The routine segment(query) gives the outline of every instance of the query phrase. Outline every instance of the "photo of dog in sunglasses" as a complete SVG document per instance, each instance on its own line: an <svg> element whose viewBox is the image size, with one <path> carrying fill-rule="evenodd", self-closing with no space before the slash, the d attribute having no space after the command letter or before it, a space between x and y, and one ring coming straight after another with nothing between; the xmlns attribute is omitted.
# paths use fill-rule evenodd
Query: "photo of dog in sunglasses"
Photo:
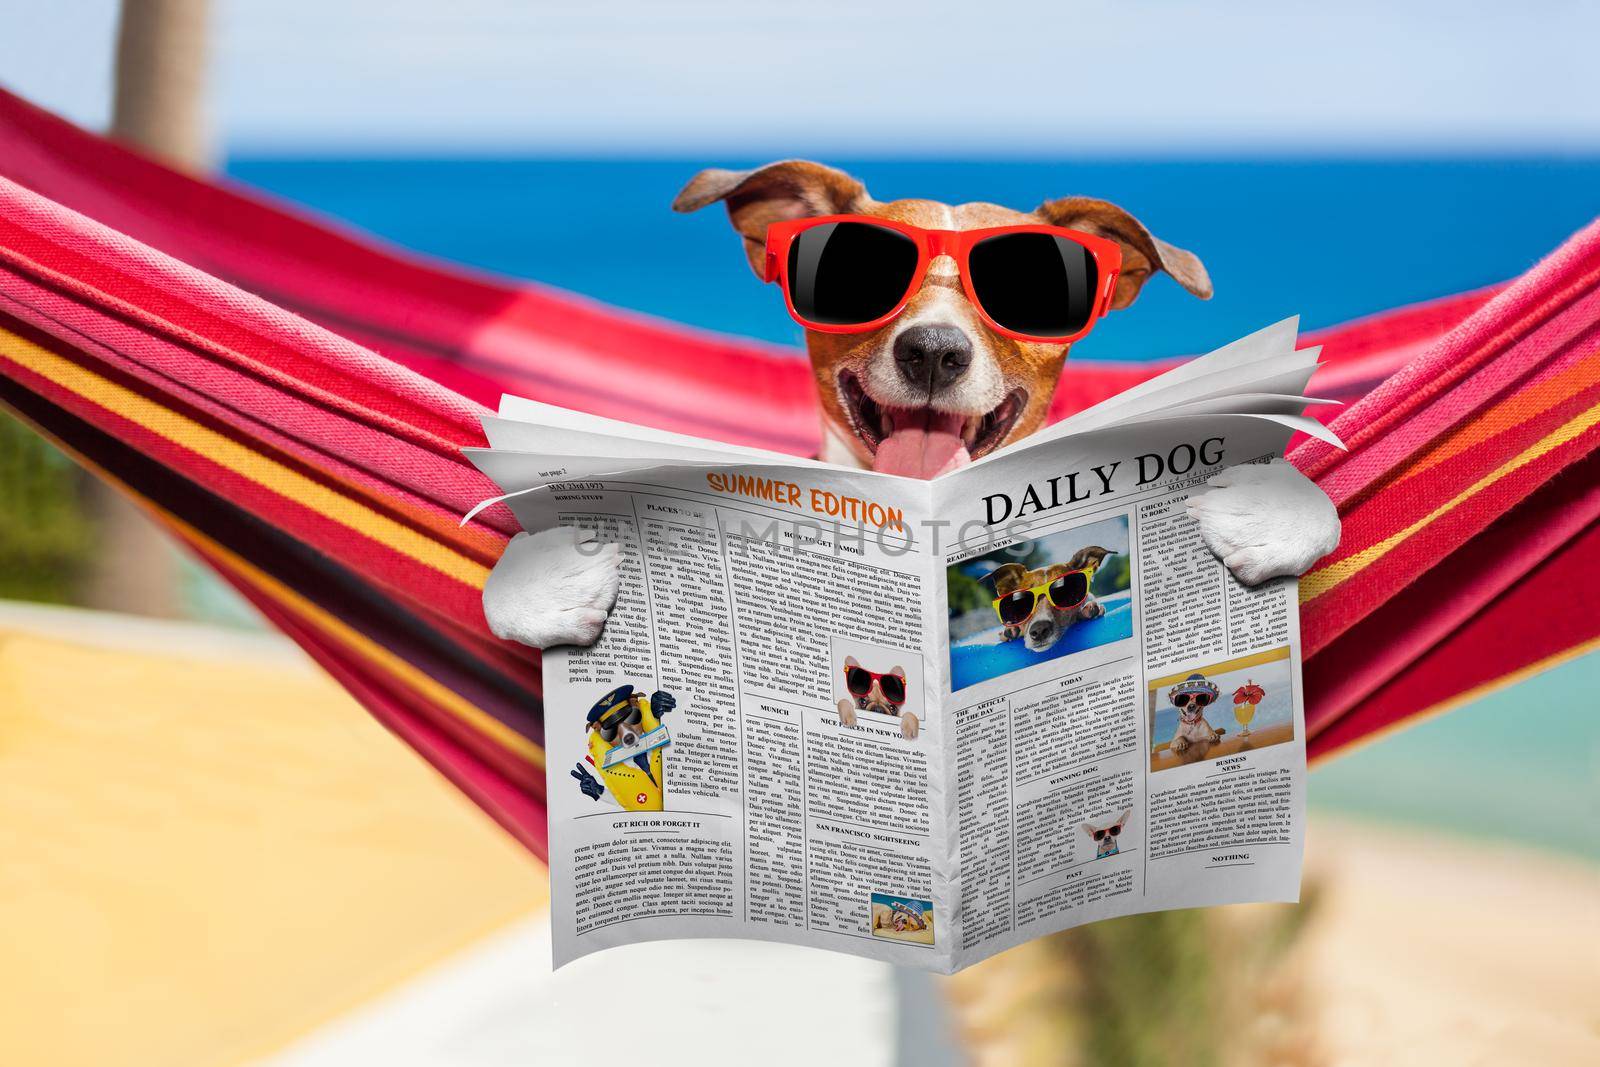
<svg viewBox="0 0 1600 1067"><path fill-rule="evenodd" d="M1115 820L1101 825L1085 822L1080 825L1095 846L1095 859L1104 859L1118 854L1120 850L1119 840L1132 809L1124 809Z"/></svg>
<svg viewBox="0 0 1600 1067"><path fill-rule="evenodd" d="M590 707L585 723L587 756L569 772L585 796L597 802L607 795L625 811L662 811L665 803L665 749L672 739L661 718L677 706L675 697L661 689L646 697L625 683L604 694Z"/></svg>
<svg viewBox="0 0 1600 1067"><path fill-rule="evenodd" d="M897 721L901 736L907 741L916 740L921 730L922 718L911 702L920 685L919 660L906 651L872 647L858 642L849 642L847 648L836 641L833 658L835 669L835 690L841 694L836 705L841 725L855 728L862 720L862 716L883 716Z"/></svg>
<svg viewBox="0 0 1600 1067"><path fill-rule="evenodd" d="M1119 516L1009 547L947 568L952 689L959 689L1045 661L1132 637L1131 580L1127 518Z"/></svg>
<svg viewBox="0 0 1600 1067"><path fill-rule="evenodd" d="M1276 649L1151 680L1149 684L1151 756L1151 771L1167 770L1292 741L1294 733L1289 649Z"/></svg>

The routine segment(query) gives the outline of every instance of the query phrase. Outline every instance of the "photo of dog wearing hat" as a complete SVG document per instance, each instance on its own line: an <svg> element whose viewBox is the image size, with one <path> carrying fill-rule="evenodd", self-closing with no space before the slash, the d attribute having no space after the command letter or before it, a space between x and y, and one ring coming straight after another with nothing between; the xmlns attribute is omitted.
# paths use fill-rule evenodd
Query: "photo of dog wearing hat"
<svg viewBox="0 0 1600 1067"><path fill-rule="evenodd" d="M1287 646L1150 680L1148 692L1150 705L1151 771L1161 771L1291 741L1294 735L1291 669Z"/></svg>
<svg viewBox="0 0 1600 1067"><path fill-rule="evenodd" d="M875 719L885 724L896 723L903 740L914 741L919 737L924 721L924 714L917 702L922 685L921 658L915 653L861 642L836 639L833 644L834 684L838 696L836 707L841 725L850 728Z"/></svg>
<svg viewBox="0 0 1600 1067"><path fill-rule="evenodd" d="M935 942L933 905L931 901L876 892L871 894L870 903L872 919L870 932L875 937L932 946Z"/></svg>
<svg viewBox="0 0 1600 1067"><path fill-rule="evenodd" d="M661 718L677 705L674 696L661 689L646 697L634 691L633 685L624 684L609 691L595 702L586 716L587 755L570 773L584 794L596 802L607 796L626 811L663 811L665 798L665 749L672 739Z"/></svg>
<svg viewBox="0 0 1600 1067"><path fill-rule="evenodd" d="M996 550L947 567L952 690L958 690L1014 671L1132 637L1131 575L1128 519L1118 516Z"/></svg>

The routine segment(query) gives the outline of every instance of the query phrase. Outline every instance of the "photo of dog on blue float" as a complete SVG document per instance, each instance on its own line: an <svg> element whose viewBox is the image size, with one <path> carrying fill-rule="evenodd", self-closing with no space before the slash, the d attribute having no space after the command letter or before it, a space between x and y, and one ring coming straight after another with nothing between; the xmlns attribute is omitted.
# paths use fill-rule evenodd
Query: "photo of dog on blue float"
<svg viewBox="0 0 1600 1067"><path fill-rule="evenodd" d="M1148 691L1152 772L1180 767L1290 741L1294 735L1292 681L1289 648L1282 647L1149 680Z"/></svg>
<svg viewBox="0 0 1600 1067"><path fill-rule="evenodd" d="M1131 638L1133 624L1128 519L1117 516L1006 547L947 567L947 580L952 691L1057 658Z"/></svg>

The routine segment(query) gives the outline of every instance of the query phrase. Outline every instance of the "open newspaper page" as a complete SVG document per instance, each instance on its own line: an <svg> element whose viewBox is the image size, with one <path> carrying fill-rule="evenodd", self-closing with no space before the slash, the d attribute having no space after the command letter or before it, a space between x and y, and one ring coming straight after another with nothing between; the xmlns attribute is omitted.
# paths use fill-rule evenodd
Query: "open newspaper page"
<svg viewBox="0 0 1600 1067"><path fill-rule="evenodd" d="M934 511L950 524L938 554L946 576L937 606L950 637L942 677L947 761L955 777L945 821L955 857L953 969L1058 929L1134 912L1235 902L1297 899L1300 882L1305 764L1296 580L1280 579L1251 590L1238 583L1204 545L1184 501L1205 479L1226 467L1280 455L1290 430L1257 418L1207 415L1108 429L1024 449L936 481Z"/></svg>
<svg viewBox="0 0 1600 1067"><path fill-rule="evenodd" d="M623 547L621 592L601 639L592 649L554 649L543 657L554 952L557 964L600 948L652 938L700 936L767 938L831 948L944 970L934 901L947 898L945 724L930 697L924 622L938 593L926 549L913 536L926 517L927 484L816 467L725 467L639 471L562 483L518 501L525 526L579 526Z"/></svg>

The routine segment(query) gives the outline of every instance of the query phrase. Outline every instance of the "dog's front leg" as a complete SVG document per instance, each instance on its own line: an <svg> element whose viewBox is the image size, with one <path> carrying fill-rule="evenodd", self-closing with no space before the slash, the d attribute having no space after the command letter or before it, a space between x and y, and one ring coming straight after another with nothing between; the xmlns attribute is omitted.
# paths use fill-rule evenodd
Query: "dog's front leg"
<svg viewBox="0 0 1600 1067"><path fill-rule="evenodd" d="M559 527L534 534L517 533L485 582L482 605L490 629L496 636L542 649L560 645L590 646L598 639L619 592L621 545L596 543L595 532L568 527Z"/></svg>
<svg viewBox="0 0 1600 1067"><path fill-rule="evenodd" d="M857 722L857 714L853 703L847 699L841 699L837 706L841 725L845 727L854 727Z"/></svg>
<svg viewBox="0 0 1600 1067"><path fill-rule="evenodd" d="M899 717L902 736L906 741L915 740L919 732L919 721L917 716L910 712L903 712Z"/></svg>
<svg viewBox="0 0 1600 1067"><path fill-rule="evenodd" d="M1244 585L1251 586L1279 576L1304 574L1314 563L1337 547L1342 526L1336 509L1324 492L1285 460L1276 458L1265 464L1244 464L1225 469L1207 480L1211 490L1189 497L1187 512L1196 519L1207 546Z"/></svg>

